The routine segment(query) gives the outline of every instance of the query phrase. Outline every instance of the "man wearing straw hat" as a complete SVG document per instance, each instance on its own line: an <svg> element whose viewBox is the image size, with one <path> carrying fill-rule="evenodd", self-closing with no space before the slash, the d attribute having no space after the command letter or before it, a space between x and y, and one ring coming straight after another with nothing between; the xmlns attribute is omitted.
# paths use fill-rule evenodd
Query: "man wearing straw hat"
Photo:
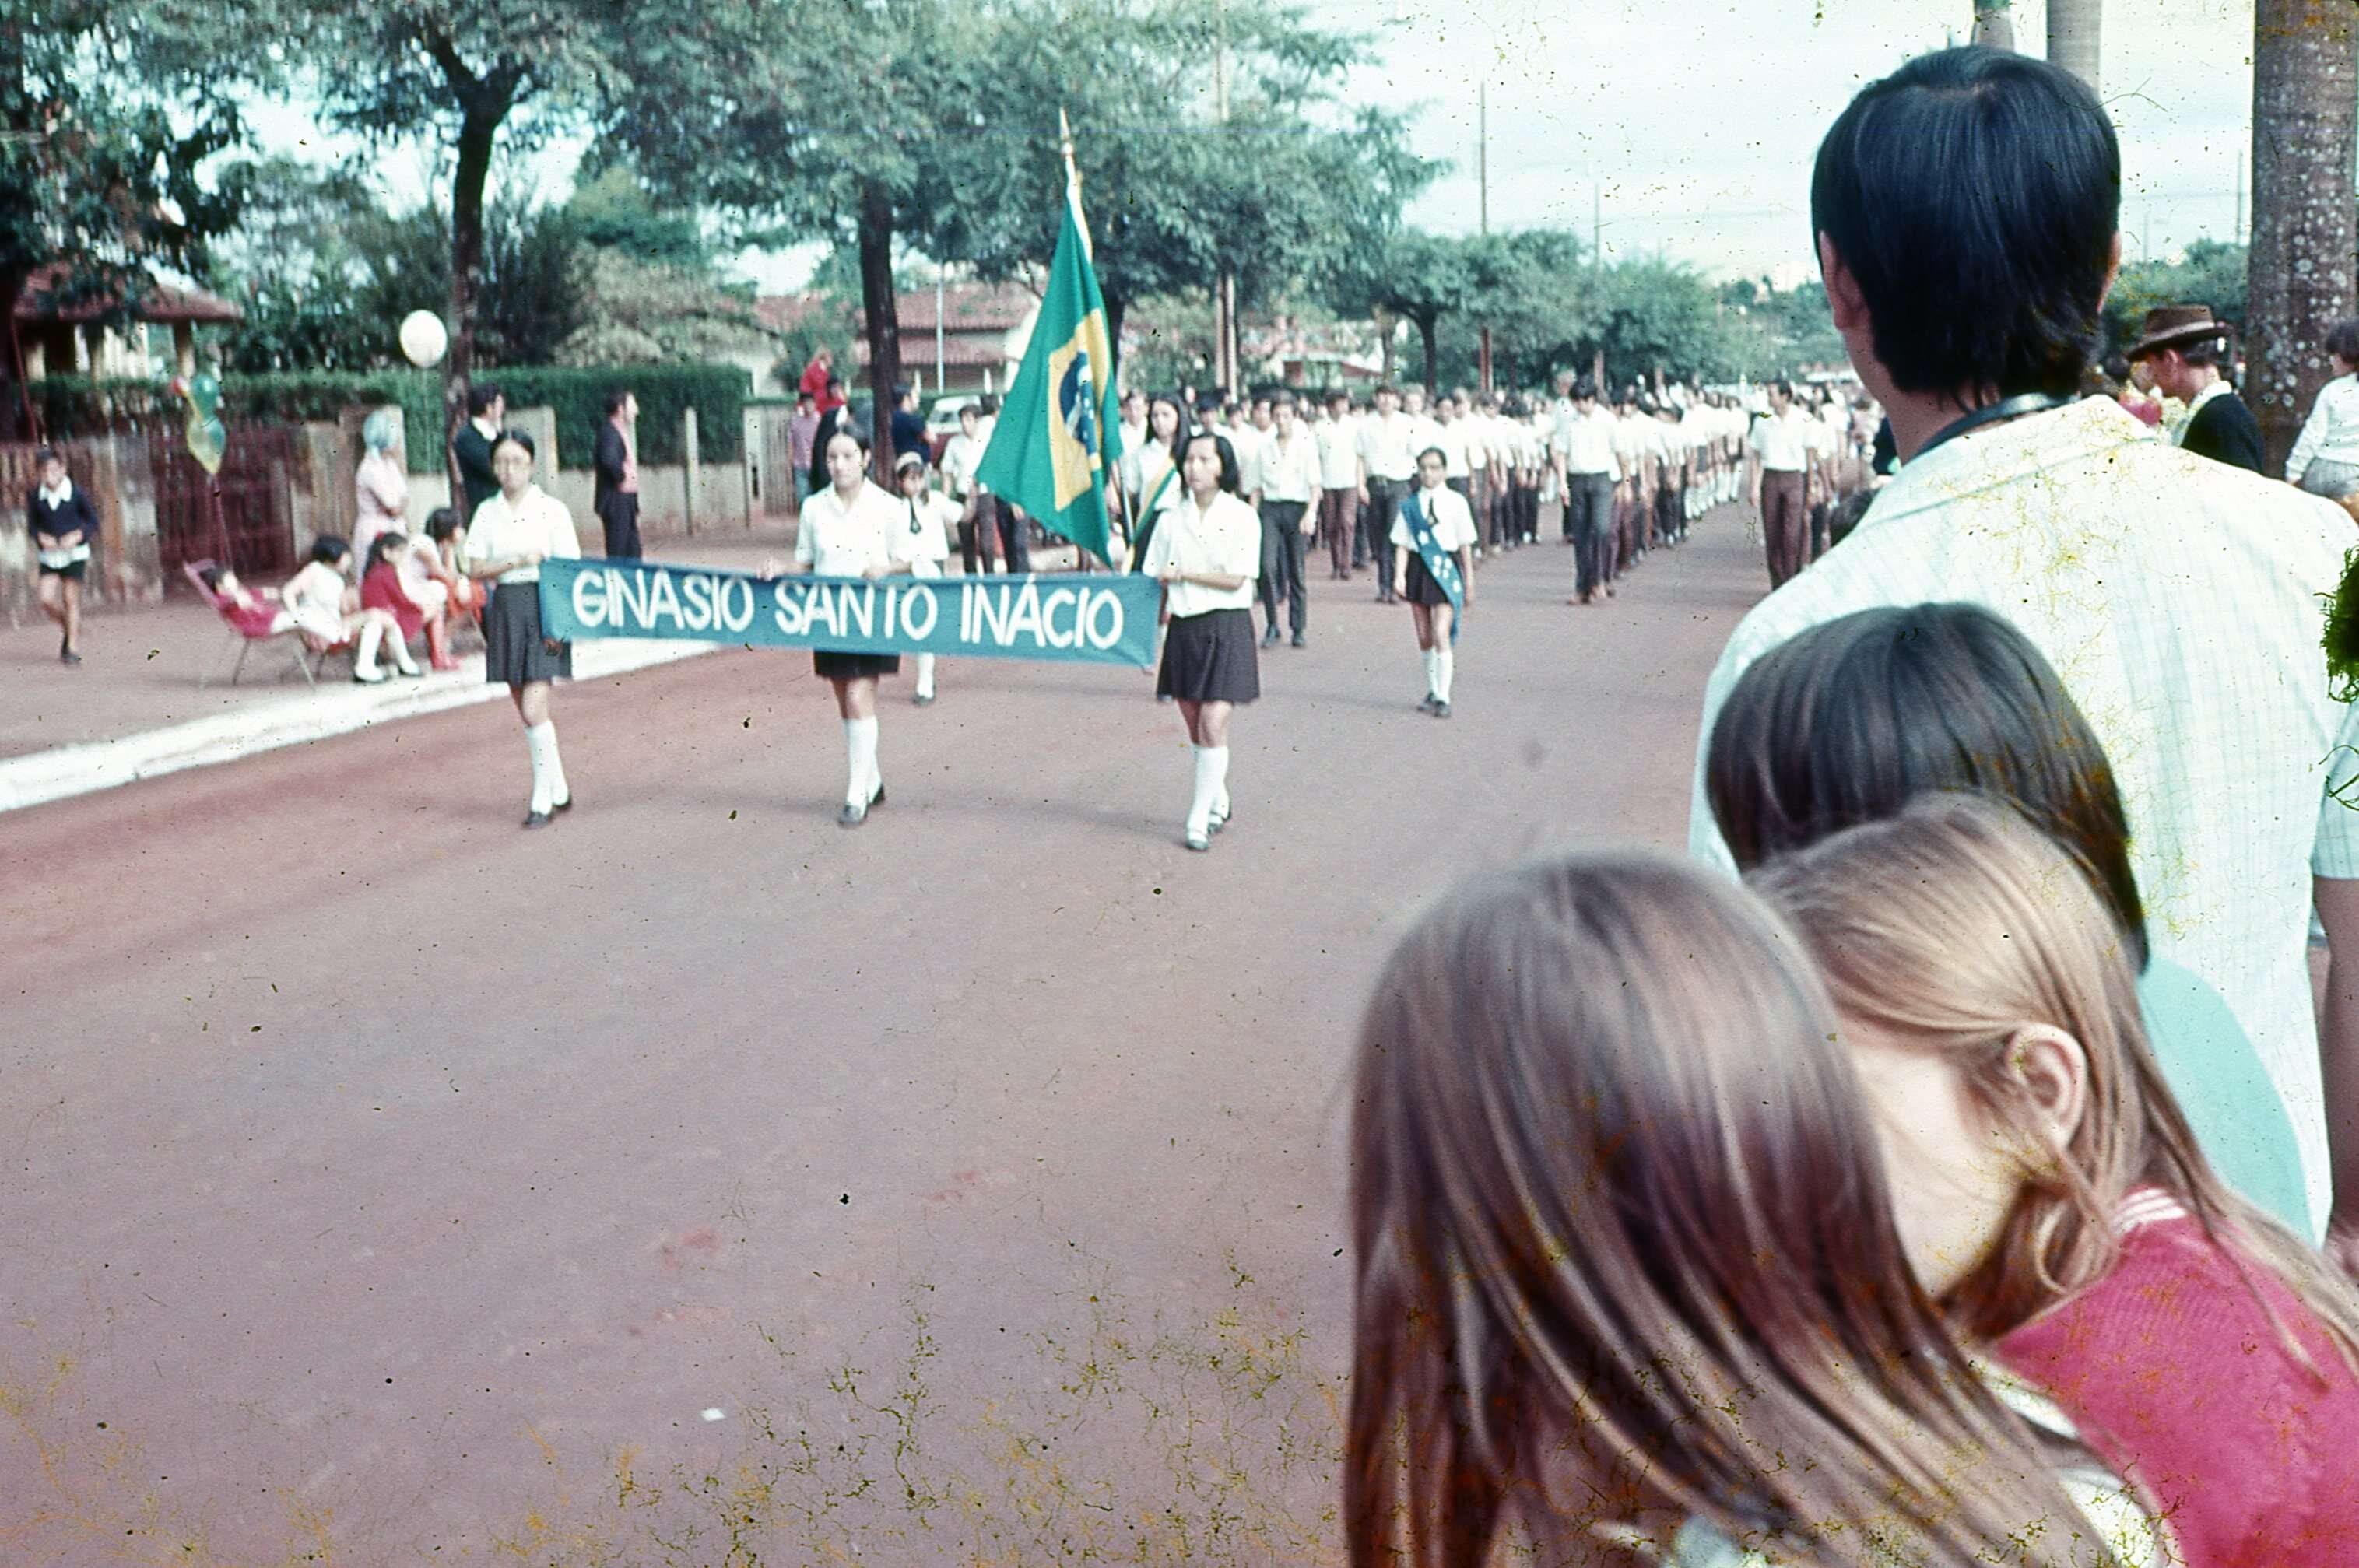
<svg viewBox="0 0 2359 1568"><path fill-rule="evenodd" d="M2140 341L2127 353L2134 364L2143 362L2156 389L2185 404L2190 411L2177 439L2185 450L2257 473L2263 467L2263 442L2257 421L2222 373L2228 328L2215 319L2208 304L2161 306L2147 312Z"/></svg>

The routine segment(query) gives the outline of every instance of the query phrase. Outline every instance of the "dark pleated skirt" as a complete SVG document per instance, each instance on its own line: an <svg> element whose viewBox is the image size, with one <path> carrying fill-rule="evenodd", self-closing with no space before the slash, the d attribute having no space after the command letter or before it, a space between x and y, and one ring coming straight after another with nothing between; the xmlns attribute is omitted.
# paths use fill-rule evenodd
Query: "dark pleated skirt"
<svg viewBox="0 0 2359 1568"><path fill-rule="evenodd" d="M549 652L543 635L537 583L504 583L496 585L482 619L486 648L486 678L489 683L514 686L571 677L571 644L563 644L558 653Z"/></svg>
<svg viewBox="0 0 2359 1568"><path fill-rule="evenodd" d="M1449 596L1427 568L1422 555L1412 546L1405 549L1407 559L1405 573L1406 599L1411 603L1431 606L1450 603Z"/></svg>
<svg viewBox="0 0 2359 1568"><path fill-rule="evenodd" d="M1158 695L1195 702L1250 703L1259 697L1257 654L1250 611L1242 608L1220 610L1195 616L1172 618L1169 622L1157 688Z"/></svg>
<svg viewBox="0 0 2359 1568"><path fill-rule="evenodd" d="M833 680L884 676L897 675L900 665L900 656L831 650L813 650L813 669L820 677Z"/></svg>

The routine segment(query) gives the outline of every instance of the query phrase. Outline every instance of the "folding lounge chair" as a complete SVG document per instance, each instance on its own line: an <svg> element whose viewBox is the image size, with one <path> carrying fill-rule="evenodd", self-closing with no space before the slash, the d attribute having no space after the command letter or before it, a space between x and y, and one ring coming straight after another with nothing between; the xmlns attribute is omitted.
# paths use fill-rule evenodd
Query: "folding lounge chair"
<svg viewBox="0 0 2359 1568"><path fill-rule="evenodd" d="M203 579L202 573L217 563L206 560L186 564L183 571L193 587L220 617L239 652L230 677L233 687L238 683L247 658L257 643L283 642L291 649L293 668L303 675L308 683L316 687L318 676L330 655L354 647L353 639L343 640L311 656L295 627L272 628L278 608L274 604L251 610L240 607L235 601L215 592ZM201 675L200 689L210 684L210 673Z"/></svg>

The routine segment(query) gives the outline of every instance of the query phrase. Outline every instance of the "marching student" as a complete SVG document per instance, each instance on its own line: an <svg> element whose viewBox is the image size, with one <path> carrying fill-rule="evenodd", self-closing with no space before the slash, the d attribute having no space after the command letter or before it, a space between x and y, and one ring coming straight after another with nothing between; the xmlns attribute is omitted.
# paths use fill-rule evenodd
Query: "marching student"
<svg viewBox="0 0 2359 1568"><path fill-rule="evenodd" d="M1298 406L1292 392L1284 392L1275 399L1274 428L1260 449L1258 477L1255 484L1263 529L1261 595L1267 623L1262 645L1274 646L1279 638L1278 611L1283 600L1290 621L1292 647L1307 647L1307 587L1304 576L1306 541L1315 525L1310 504L1320 494L1322 460L1315 435L1298 417Z"/></svg>
<svg viewBox="0 0 2359 1568"><path fill-rule="evenodd" d="M1144 570L1147 552L1157 526L1163 514L1183 500L1187 490L1179 471L1179 447L1190 424L1184 402L1178 395L1164 393L1151 396L1147 409L1149 438L1139 452L1139 499L1132 526L1131 570Z"/></svg>
<svg viewBox="0 0 2359 1568"><path fill-rule="evenodd" d="M533 482L535 448L528 434L509 428L491 445L490 462L500 489L476 509L466 530L462 564L471 579L495 581L494 592L483 614L486 681L507 686L527 740L533 784L524 827L539 828L573 805L549 708L553 680L571 677L571 643L550 641L544 634L538 599L539 565L547 558L580 558L578 530L569 510Z"/></svg>
<svg viewBox="0 0 2359 1568"><path fill-rule="evenodd" d="M1402 411L1401 392L1388 383L1375 388L1373 415L1357 421L1357 451L1363 480L1359 495L1369 506L1363 527L1367 557L1375 567L1377 602L1393 601L1394 559L1390 540L1396 510L1415 476L1417 448L1410 445L1411 416Z"/></svg>
<svg viewBox="0 0 2359 1568"><path fill-rule="evenodd" d="M986 492L975 483L974 473L984 449L981 433L981 412L978 404L969 403L959 410L960 430L950 438L942 452L941 471L951 499L961 509L959 541L964 574L974 577L996 558L995 514Z"/></svg>
<svg viewBox="0 0 2359 1568"><path fill-rule="evenodd" d="M928 485L928 469L922 457L913 451L897 459L896 476L906 516L893 530L888 556L895 564L905 565L913 579L940 578L949 556L949 530L961 517L958 504ZM912 704L922 708L935 702L936 654L922 653L916 655L916 680Z"/></svg>
<svg viewBox="0 0 2359 1568"><path fill-rule="evenodd" d="M1397 551L1394 592L1411 606L1417 637L1427 669L1428 693L1418 708L1443 719L1450 717L1454 660L1453 642L1459 613L1471 600L1475 536L1471 509L1465 497L1448 483L1446 454L1438 447L1429 447L1418 456L1419 488L1398 506L1391 539Z"/></svg>
<svg viewBox="0 0 2359 1568"><path fill-rule="evenodd" d="M895 530L908 528L909 514L866 478L869 447L866 432L846 426L829 435L822 455L831 483L807 500L798 527L794 559L809 576L873 579L912 572L914 559L895 561L892 544ZM846 828L862 827L871 807L886 803L886 791L877 760L876 688L879 677L899 673L898 655L813 649L813 672L831 683L843 725L847 757L847 788L837 822ZM775 562L764 567L763 577L777 576Z"/></svg>
<svg viewBox="0 0 2359 1568"><path fill-rule="evenodd" d="M1319 445L1321 477L1320 525L1325 535L1333 579L1345 581L1351 577L1357 535L1356 508L1364 485L1357 440L1357 429L1348 392L1339 387L1328 393L1323 415L1312 429Z"/></svg>
<svg viewBox="0 0 2359 1568"><path fill-rule="evenodd" d="M1180 462L1187 497L1160 518L1141 568L1163 584L1169 625L1158 680L1158 696L1177 700L1194 752L1194 795L1182 831L1187 849L1201 852L1232 815L1227 782L1229 727L1234 706L1257 699L1259 682L1251 612L1261 553L1260 520L1237 494L1240 480L1229 440L1208 428L1185 438Z"/></svg>

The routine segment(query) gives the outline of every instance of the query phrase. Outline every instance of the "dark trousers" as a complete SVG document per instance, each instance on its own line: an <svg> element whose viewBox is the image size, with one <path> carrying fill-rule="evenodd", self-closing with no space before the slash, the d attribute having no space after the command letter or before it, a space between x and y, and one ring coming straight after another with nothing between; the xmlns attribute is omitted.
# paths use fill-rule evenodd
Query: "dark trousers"
<svg viewBox="0 0 2359 1568"><path fill-rule="evenodd" d="M611 492L596 503L595 509L601 520L604 542L604 555L610 558L641 558L642 549L638 523L638 496L635 493Z"/></svg>
<svg viewBox="0 0 2359 1568"><path fill-rule="evenodd" d="M1536 481L1516 485L1515 492L1516 504L1513 524L1516 543L1536 544L1540 503L1540 485Z"/></svg>
<svg viewBox="0 0 2359 1568"><path fill-rule="evenodd" d="M1308 509L1308 503L1265 501L1261 506L1262 537L1260 595L1269 632L1277 631L1279 602L1285 600L1292 633L1304 633L1307 622L1307 592L1304 578L1306 539L1299 526Z"/></svg>
<svg viewBox="0 0 2359 1568"><path fill-rule="evenodd" d="M1347 575L1352 566L1357 526L1357 498L1355 490L1343 489L1323 490L1321 498L1321 523L1333 571L1339 577Z"/></svg>
<svg viewBox="0 0 2359 1568"><path fill-rule="evenodd" d="M1654 500L1653 517L1654 537L1658 543L1670 543L1679 536L1683 520L1683 487L1667 482L1658 485Z"/></svg>
<svg viewBox="0 0 2359 1568"><path fill-rule="evenodd" d="M1395 550L1390 536L1406 483L1400 481L1375 478L1366 481L1371 502L1363 523L1367 558L1375 568L1379 598L1389 600L1393 596Z"/></svg>
<svg viewBox="0 0 2359 1568"><path fill-rule="evenodd" d="M1612 578L1615 520L1614 481L1606 472L1568 474L1564 528L1576 548L1576 592L1586 598Z"/></svg>
<svg viewBox="0 0 2359 1568"><path fill-rule="evenodd" d="M993 535L995 514L992 499L986 494L970 496L962 524L959 542L964 571L969 576L978 575L996 555L996 544Z"/></svg>
<svg viewBox="0 0 2359 1568"><path fill-rule="evenodd" d="M997 532L1006 571L1020 574L1029 572L1028 544L1029 520L1017 518L1013 503L996 496L990 498L990 504L995 509Z"/></svg>
<svg viewBox="0 0 2359 1568"><path fill-rule="evenodd" d="M1815 561L1827 549L1829 523L1835 503L1830 501L1821 501L1810 508L1810 535L1809 559Z"/></svg>
<svg viewBox="0 0 2359 1568"><path fill-rule="evenodd" d="M1805 505L1805 479L1802 471L1767 470L1762 473L1761 503L1767 563L1773 588L1781 586L1802 569L1808 534L1808 521Z"/></svg>

